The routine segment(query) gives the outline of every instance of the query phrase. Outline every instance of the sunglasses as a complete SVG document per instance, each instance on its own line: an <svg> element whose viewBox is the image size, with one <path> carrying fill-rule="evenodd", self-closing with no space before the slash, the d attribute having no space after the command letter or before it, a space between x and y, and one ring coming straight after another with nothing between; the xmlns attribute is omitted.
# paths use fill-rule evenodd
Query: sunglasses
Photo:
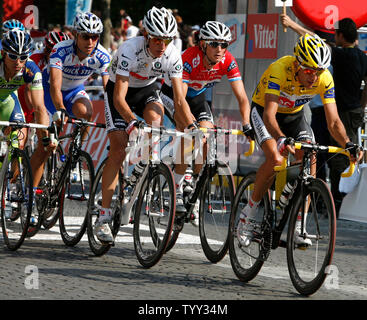
<svg viewBox="0 0 367 320"><path fill-rule="evenodd" d="M99 37L99 35L97 34L90 35L86 33L81 33L81 35L82 39L86 41L90 39L93 39L91 40L96 41Z"/></svg>
<svg viewBox="0 0 367 320"><path fill-rule="evenodd" d="M324 70L325 69L315 69L308 67L306 67L302 65L300 65L300 67L303 71L304 74L309 75L315 75L320 76L321 74Z"/></svg>
<svg viewBox="0 0 367 320"><path fill-rule="evenodd" d="M227 42L210 41L209 41L206 41L206 43L210 46L214 48L216 48L220 46L221 46L222 49L226 49L229 45L229 43Z"/></svg>
<svg viewBox="0 0 367 320"><path fill-rule="evenodd" d="M162 43L162 42L167 46L171 43L172 39L164 38L153 37L149 36L149 39L151 39L155 45L158 45Z"/></svg>
<svg viewBox="0 0 367 320"><path fill-rule="evenodd" d="M24 60L25 62L28 58L28 55L24 54L26 55L18 55L10 53L5 51L7 55L9 58L10 59L14 61L18 60L18 59L23 62Z"/></svg>

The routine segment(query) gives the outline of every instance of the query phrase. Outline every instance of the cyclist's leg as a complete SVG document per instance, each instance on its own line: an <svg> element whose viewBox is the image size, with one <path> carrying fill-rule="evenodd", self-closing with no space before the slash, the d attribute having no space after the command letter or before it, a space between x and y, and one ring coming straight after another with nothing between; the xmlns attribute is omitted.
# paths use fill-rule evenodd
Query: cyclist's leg
<svg viewBox="0 0 367 320"><path fill-rule="evenodd" d="M44 135L38 128L36 132L38 140L36 148L30 159L33 175L33 188L38 186L43 174L45 164L52 150L46 151L42 141ZM35 122L40 124L49 125L50 121L50 117L46 107L43 105L35 108L31 114L27 113L27 119L26 117L27 122ZM43 91L39 93L43 95Z"/></svg>
<svg viewBox="0 0 367 320"><path fill-rule="evenodd" d="M263 150L265 157L265 162L261 165L257 171L255 180L253 193L249 198L248 202L241 212L240 219L237 229L237 236L241 244L245 246L249 246L253 236L253 232L257 227L256 215L258 206L261 200L267 191L271 186L275 177L274 166L278 166L282 164L283 158L278 151L276 141L268 132L263 122L261 113L256 106L253 106L251 113L251 122L255 130L256 140Z"/></svg>

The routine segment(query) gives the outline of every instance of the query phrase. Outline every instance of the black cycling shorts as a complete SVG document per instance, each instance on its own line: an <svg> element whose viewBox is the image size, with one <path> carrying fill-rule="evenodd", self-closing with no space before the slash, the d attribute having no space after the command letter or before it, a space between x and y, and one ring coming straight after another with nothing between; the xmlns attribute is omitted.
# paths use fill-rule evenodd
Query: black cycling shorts
<svg viewBox="0 0 367 320"><path fill-rule="evenodd" d="M311 126L307 122L304 113L304 109L294 114L288 114L276 113L276 119L280 128L284 134L288 137L292 137L297 141L304 141L315 142L314 135ZM261 146L265 141L273 138L268 131L265 126L263 122L263 114L264 108L257 104L252 102L251 106L250 121L251 124L254 129L257 143Z"/></svg>
<svg viewBox="0 0 367 320"><path fill-rule="evenodd" d="M206 100L205 91L200 94L192 98L186 97L186 100L189 105L191 112L195 118L197 122L206 121L210 121L208 122L214 123L212 111L207 101ZM174 113L173 94L173 89L165 84L163 84L162 89L160 95L166 109L170 114L173 118Z"/></svg>
<svg viewBox="0 0 367 320"><path fill-rule="evenodd" d="M143 113L145 106L151 102L158 102L161 104L163 104L159 96L160 86L156 81L150 85L142 88L137 88L129 87L126 95L125 99L127 103L133 112L140 117L143 118ZM113 94L115 83L109 80L106 86L106 91L104 94L105 110L105 114L106 126L107 132L118 130L125 130L128 124L122 117L119 112L115 108L113 102Z"/></svg>

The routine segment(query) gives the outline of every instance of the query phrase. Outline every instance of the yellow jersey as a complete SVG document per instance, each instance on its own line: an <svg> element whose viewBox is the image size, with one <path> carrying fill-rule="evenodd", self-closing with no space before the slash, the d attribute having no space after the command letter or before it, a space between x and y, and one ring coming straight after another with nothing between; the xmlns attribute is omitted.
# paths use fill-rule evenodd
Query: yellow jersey
<svg viewBox="0 0 367 320"><path fill-rule="evenodd" d="M322 72L315 83L311 88L307 88L302 85L296 79L296 69L294 65L296 58L293 56L284 56L271 64L263 74L258 84L252 97L252 101L263 107L265 106L265 94L269 93L279 96L279 101L278 112L287 114L296 113L300 111L306 103L313 99L315 95L319 94L323 103L335 103L335 93L333 77L327 69Z"/></svg>

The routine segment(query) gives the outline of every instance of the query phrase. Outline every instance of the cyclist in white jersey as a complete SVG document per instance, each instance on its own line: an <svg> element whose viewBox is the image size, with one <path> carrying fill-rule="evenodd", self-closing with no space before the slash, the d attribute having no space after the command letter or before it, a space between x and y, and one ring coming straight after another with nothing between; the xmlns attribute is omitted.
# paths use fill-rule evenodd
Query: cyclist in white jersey
<svg viewBox="0 0 367 320"><path fill-rule="evenodd" d="M45 90L45 103L48 110L52 115L59 110L64 112L67 115L73 115L78 118L82 118L87 120L91 120L93 112L92 104L89 97L84 88L84 82L94 73L101 73L104 88L108 80L108 73L107 69L111 61L111 57L107 51L99 42L99 37L103 30L103 26L101 20L95 15L91 13L81 13L74 19L74 33L75 39L60 42L54 46L50 56L50 62L47 70L50 78L48 82L50 86L48 91L47 84Z"/></svg>
<svg viewBox="0 0 367 320"><path fill-rule="evenodd" d="M106 86L105 105L106 125L110 142L110 148L109 157L102 176L102 207L99 211L99 217L94 229L100 241L109 242L113 241L112 233L108 224L111 220L111 213L110 205L117 182L119 168L126 155L125 151L130 135L135 131L138 122L135 114L142 117L149 124L163 124L164 107L159 96L159 86L156 80L161 76L171 80L174 93L174 102L178 121L186 127L193 123L188 106L183 93L181 54L171 41L177 36L177 23L172 14L167 9L152 7L143 18L144 36L133 38L126 41L120 46L111 64L110 70L110 78Z"/></svg>

